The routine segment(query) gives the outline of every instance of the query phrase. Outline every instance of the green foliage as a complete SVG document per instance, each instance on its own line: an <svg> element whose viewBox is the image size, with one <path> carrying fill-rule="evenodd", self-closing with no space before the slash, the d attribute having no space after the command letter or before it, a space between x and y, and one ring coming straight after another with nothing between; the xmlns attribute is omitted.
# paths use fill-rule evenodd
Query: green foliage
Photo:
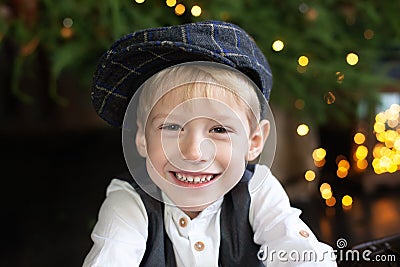
<svg viewBox="0 0 400 267"><path fill-rule="evenodd" d="M357 110L356 104L360 102L367 102L370 107L376 104L378 92L384 85L395 82L389 79L384 67L389 62L382 62L383 58L395 57L398 63L399 55L390 55L384 47L388 46L400 48L399 36L400 32L399 5L382 1L267 1L255 0L241 1L242 5L236 9L229 6L223 7L224 0L218 0L209 4L207 8L216 12L209 16L218 18L218 14L224 14L232 21L243 27L252 35L263 50L269 60L274 76L274 87L271 98L272 102L289 109L295 109L294 104L296 100L301 99L305 104L304 109L295 113L305 118L321 124L333 122L343 124L350 124L356 115ZM300 73L296 70L298 57L302 55L308 56L310 62L304 73ZM356 66L349 66L345 59L349 52L358 53L360 60ZM285 44L284 51L276 52L271 49L271 44L278 39L282 40ZM335 96L335 102L329 106L326 102L326 96L329 91ZM371 39L366 39L363 32L368 29L373 30L375 36ZM338 82L337 71L344 75L344 79ZM218 7L213 10L213 5Z"/></svg>
<svg viewBox="0 0 400 267"><path fill-rule="evenodd" d="M294 101L301 99L305 104L304 108L292 113L321 124L332 122L343 124L351 123L357 112L356 104L361 101L371 106L376 105L378 89L393 82L387 76L387 70L398 62L400 42L400 8L397 1L343 1L335 0L323 1L311 0L302 2L297 0L253 0L231 1L224 0L182 1L188 8L184 16L178 16L161 0L147 0L142 4L138 4L131 0L92 0L76 1L28 0L36 5L36 9L19 11L17 4L25 1L9 1L9 5L1 4L0 9L12 11L10 16L0 11L0 43L3 53L9 52L3 44L8 41L14 48L12 67L11 90L21 101L31 103L35 100L26 92L21 91L21 76L41 64L48 64L48 93L54 100L62 105L67 104L67 100L57 94L57 82L61 74L67 72L80 82L82 88L89 89L93 71L98 59L115 40L123 35L139 29L210 19L224 20L236 23L250 33L267 56L274 74L274 87L271 100L274 104L295 111ZM350 52L358 53L360 59L357 65L349 66L344 58ZM311 62L300 74L297 61L300 55L306 55ZM202 15L196 19L190 15L190 7L198 3L203 9ZM278 39L282 40L286 46L279 52L272 51L271 44ZM335 103L328 105L325 100L329 92L335 96ZM63 22L65 18L71 18L73 22L72 27L65 29ZM366 39L363 32L370 28L374 34L372 39ZM338 71L345 78L338 82Z"/></svg>

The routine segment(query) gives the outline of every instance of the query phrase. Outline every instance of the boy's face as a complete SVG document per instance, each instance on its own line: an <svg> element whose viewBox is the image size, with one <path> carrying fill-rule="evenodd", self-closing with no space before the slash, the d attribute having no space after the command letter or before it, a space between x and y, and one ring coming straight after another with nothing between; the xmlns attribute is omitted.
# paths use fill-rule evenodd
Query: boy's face
<svg viewBox="0 0 400 267"><path fill-rule="evenodd" d="M147 170L154 183L178 206L185 210L194 211L200 211L230 190L241 178L245 168L246 161L255 159L261 151L268 132L268 122L264 121L258 129L251 129L250 122L252 114L246 104L229 93L214 94L214 97L192 97L182 102L182 93L185 88L177 88L163 96L161 100L155 104L148 117L144 127L139 127L136 139L136 143L140 154L145 157ZM227 90L216 86L214 90Z"/></svg>

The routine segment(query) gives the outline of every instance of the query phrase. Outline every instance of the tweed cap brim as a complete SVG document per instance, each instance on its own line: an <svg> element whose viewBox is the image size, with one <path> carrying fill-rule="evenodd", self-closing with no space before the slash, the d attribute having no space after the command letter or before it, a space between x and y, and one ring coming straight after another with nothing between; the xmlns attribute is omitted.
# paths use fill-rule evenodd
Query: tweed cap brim
<svg viewBox="0 0 400 267"><path fill-rule="evenodd" d="M180 63L196 61L209 61L221 63L239 70L253 80L268 101L272 83L272 75L266 58L250 36L242 29L230 23L215 21L202 22L143 30L127 35L114 43L113 45L101 58L94 75L91 97L95 110L105 121L114 126L121 127L126 109L132 96L143 83L150 77L161 70Z"/></svg>

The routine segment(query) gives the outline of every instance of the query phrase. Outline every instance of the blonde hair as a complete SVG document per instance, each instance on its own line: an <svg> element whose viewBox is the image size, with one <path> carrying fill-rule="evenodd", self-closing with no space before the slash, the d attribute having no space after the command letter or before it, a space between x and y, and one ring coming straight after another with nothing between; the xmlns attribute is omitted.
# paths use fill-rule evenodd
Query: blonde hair
<svg viewBox="0 0 400 267"><path fill-rule="evenodd" d="M249 123L252 128L260 121L260 102L255 90L258 90L250 80L249 78L240 72L216 63L206 63L204 64L196 62L177 65L163 70L149 78L142 86L137 111L138 122L145 128L145 121L151 110L158 101L162 101L162 97L167 93L171 92L175 89L184 87L184 90L179 90L179 97L184 101L196 97L214 98L216 96L232 96L238 105L245 103L248 110ZM222 88L226 90L216 90L216 87Z"/></svg>

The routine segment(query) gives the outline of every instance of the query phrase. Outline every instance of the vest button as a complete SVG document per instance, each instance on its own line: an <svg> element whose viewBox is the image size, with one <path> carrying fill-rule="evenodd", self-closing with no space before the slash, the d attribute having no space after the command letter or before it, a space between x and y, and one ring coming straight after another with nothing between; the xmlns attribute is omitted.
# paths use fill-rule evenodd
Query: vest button
<svg viewBox="0 0 400 267"><path fill-rule="evenodd" d="M187 219L184 217L183 217L179 219L179 225L182 227L186 227L187 225Z"/></svg>
<svg viewBox="0 0 400 267"><path fill-rule="evenodd" d="M308 238L309 237L309 233L308 232L304 230L300 230L299 233L300 235L306 238Z"/></svg>
<svg viewBox="0 0 400 267"><path fill-rule="evenodd" d="M203 251L205 247L205 244L203 242L199 241L195 243L194 246L195 250L198 251Z"/></svg>

